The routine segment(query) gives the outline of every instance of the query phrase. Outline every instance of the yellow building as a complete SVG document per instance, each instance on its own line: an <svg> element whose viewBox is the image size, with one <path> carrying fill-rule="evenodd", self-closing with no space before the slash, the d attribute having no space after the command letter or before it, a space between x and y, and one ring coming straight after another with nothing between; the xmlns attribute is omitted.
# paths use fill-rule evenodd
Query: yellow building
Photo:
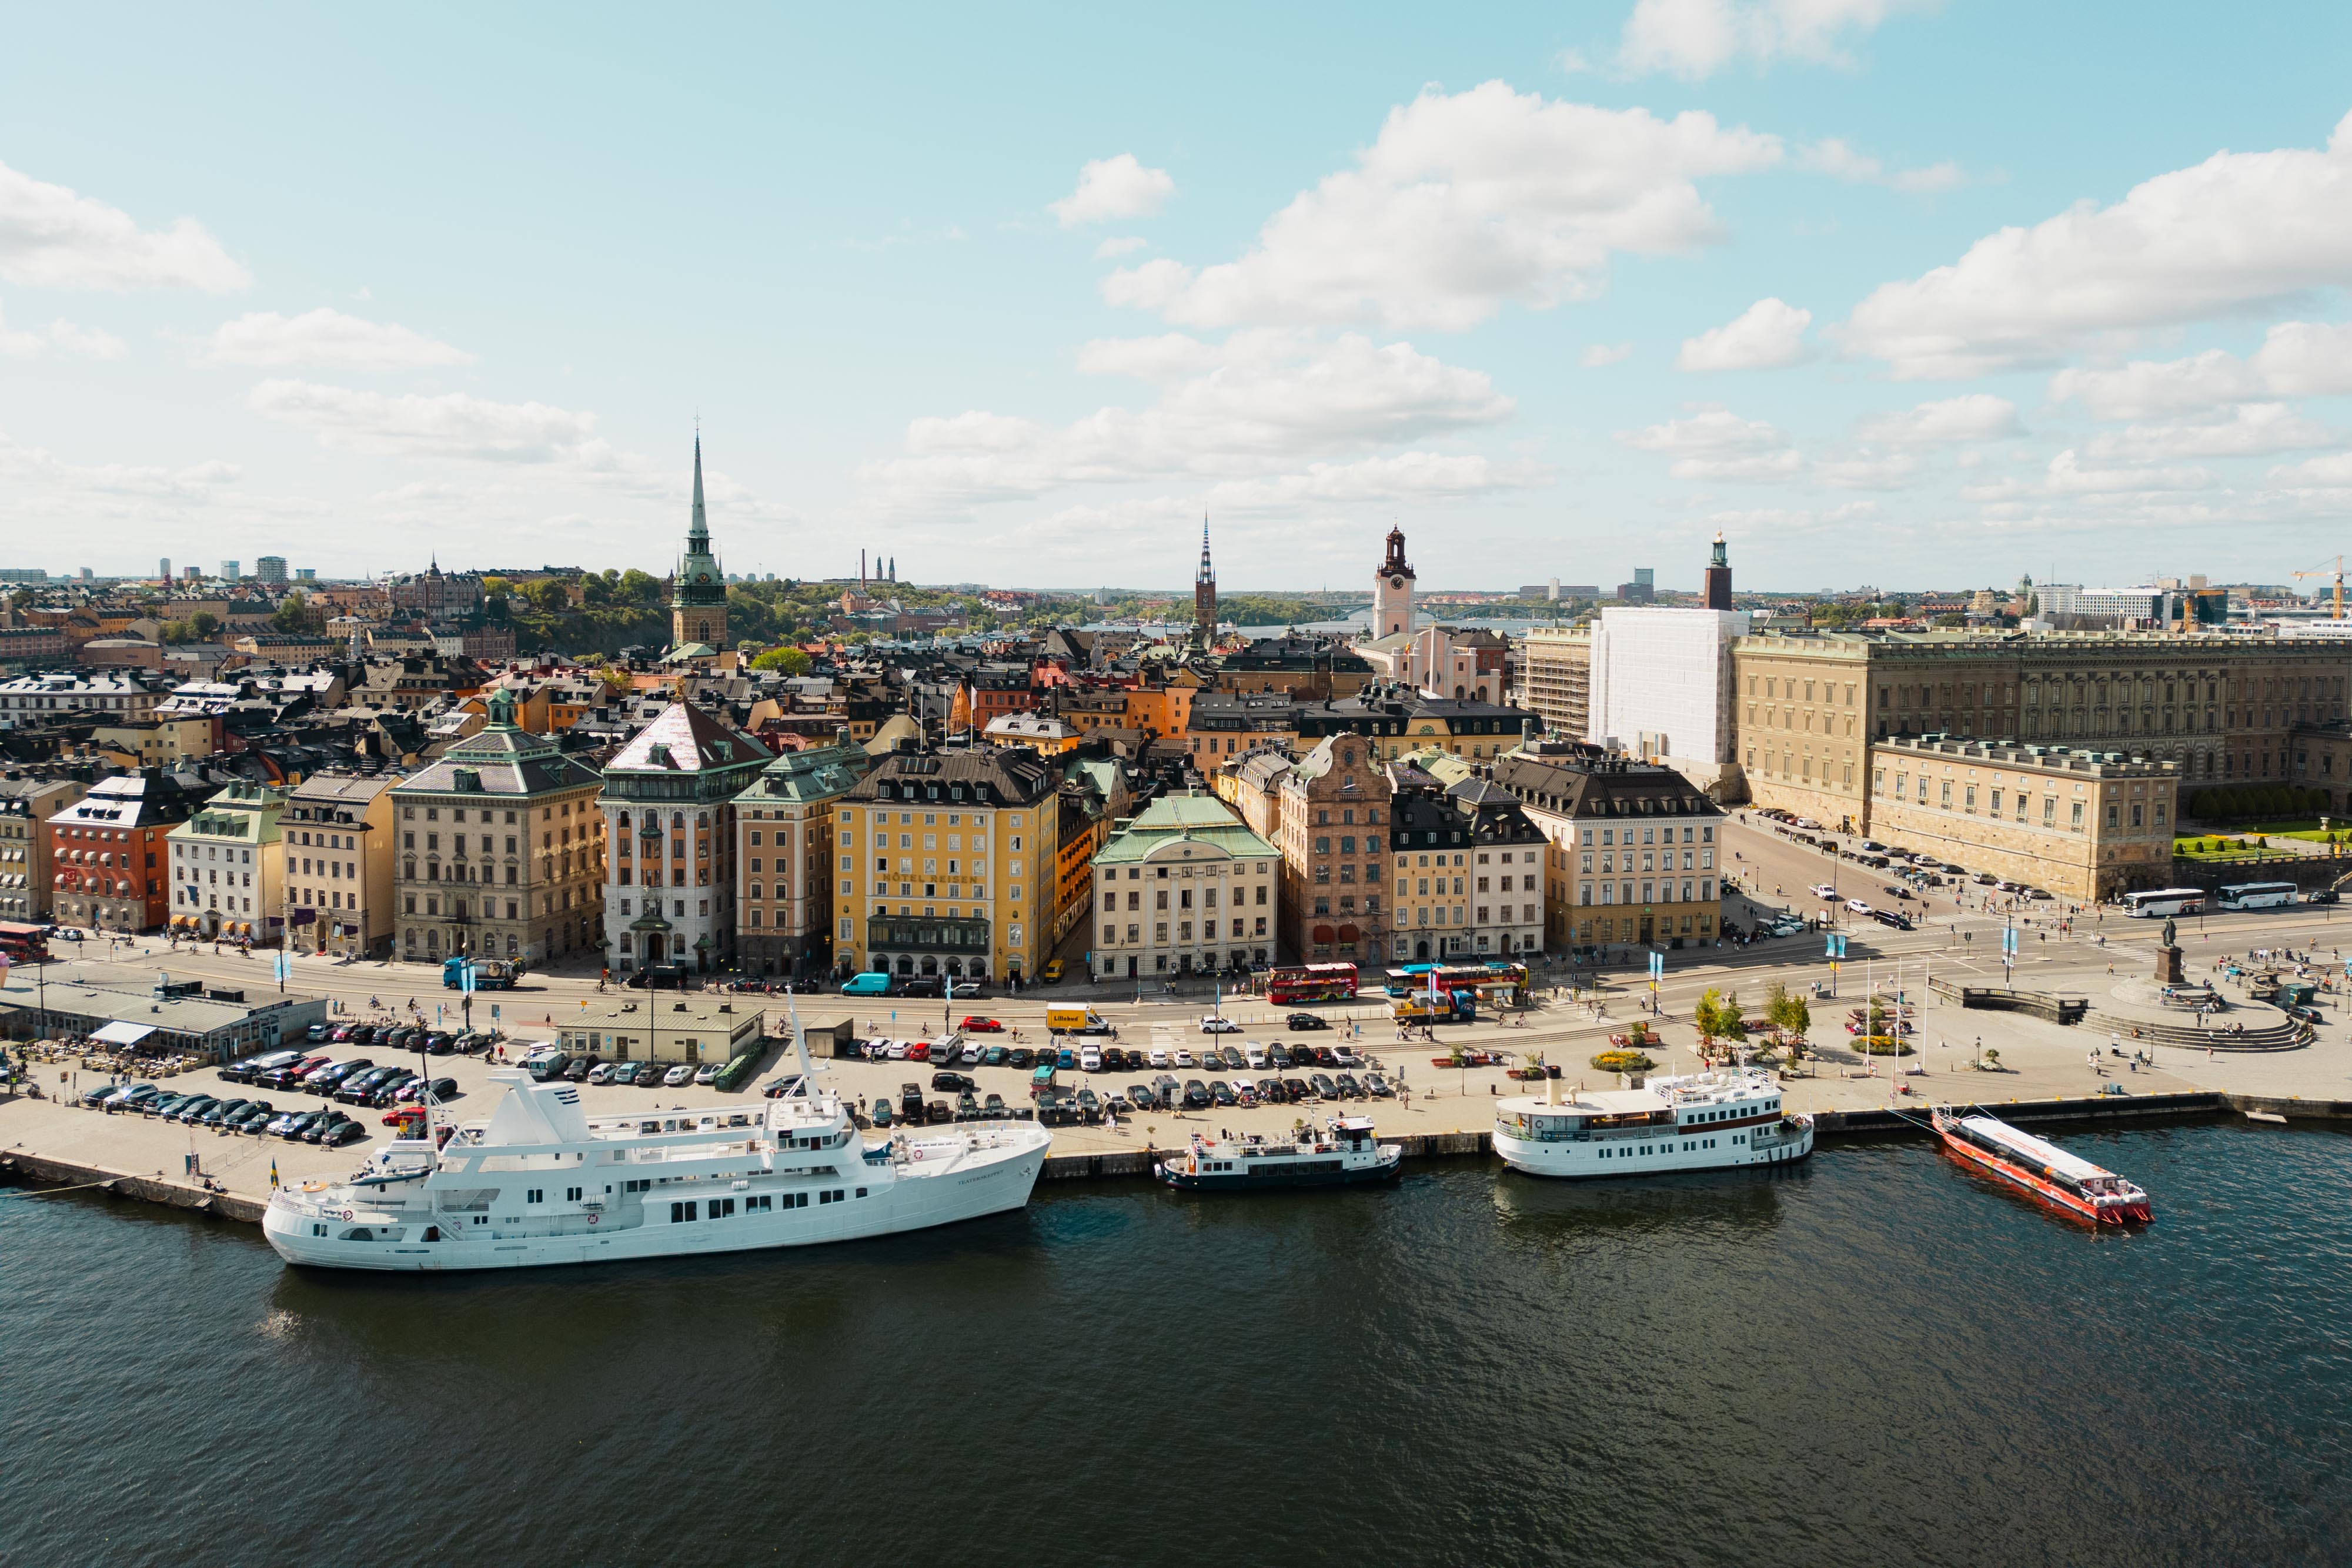
<svg viewBox="0 0 2352 1568"><path fill-rule="evenodd" d="M1062 769L1026 747L926 752L908 747L885 754L835 809L837 843L835 946L835 969L986 979L1034 978L1050 955L1056 906Z"/></svg>

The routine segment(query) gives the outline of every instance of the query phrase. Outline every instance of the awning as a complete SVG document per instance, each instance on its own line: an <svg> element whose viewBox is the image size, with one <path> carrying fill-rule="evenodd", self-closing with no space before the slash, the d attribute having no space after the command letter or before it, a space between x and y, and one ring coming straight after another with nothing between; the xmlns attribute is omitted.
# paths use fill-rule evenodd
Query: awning
<svg viewBox="0 0 2352 1568"><path fill-rule="evenodd" d="M136 1045L156 1031L156 1027L121 1020L116 1020L104 1025L90 1037L94 1041L126 1048Z"/></svg>

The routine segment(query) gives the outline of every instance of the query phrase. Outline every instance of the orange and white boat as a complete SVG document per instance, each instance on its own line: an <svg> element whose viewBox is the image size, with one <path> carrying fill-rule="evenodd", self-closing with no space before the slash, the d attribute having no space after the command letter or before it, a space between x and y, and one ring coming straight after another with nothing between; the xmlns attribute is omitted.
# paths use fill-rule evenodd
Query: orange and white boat
<svg viewBox="0 0 2352 1568"><path fill-rule="evenodd" d="M2152 1208L2147 1193L2129 1180L1986 1114L1965 1115L1940 1106L1931 1113L1931 1123L1948 1151L2070 1212L2104 1226L2152 1221Z"/></svg>

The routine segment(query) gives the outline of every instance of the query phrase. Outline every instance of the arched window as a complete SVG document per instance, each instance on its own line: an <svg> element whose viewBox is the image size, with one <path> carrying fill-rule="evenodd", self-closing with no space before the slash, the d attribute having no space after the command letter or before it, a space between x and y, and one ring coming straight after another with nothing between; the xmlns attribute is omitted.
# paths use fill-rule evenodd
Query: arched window
<svg viewBox="0 0 2352 1568"><path fill-rule="evenodd" d="M672 828L682 831L686 824L685 820L685 814L681 811L673 811Z"/></svg>

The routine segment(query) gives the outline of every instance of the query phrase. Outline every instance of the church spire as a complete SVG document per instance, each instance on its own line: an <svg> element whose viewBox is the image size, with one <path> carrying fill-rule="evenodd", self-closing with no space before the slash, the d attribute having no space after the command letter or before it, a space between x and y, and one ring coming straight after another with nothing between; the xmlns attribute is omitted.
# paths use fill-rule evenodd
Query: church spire
<svg viewBox="0 0 2352 1568"><path fill-rule="evenodd" d="M692 505L689 540L708 541L708 534L698 429L695 437Z"/></svg>

